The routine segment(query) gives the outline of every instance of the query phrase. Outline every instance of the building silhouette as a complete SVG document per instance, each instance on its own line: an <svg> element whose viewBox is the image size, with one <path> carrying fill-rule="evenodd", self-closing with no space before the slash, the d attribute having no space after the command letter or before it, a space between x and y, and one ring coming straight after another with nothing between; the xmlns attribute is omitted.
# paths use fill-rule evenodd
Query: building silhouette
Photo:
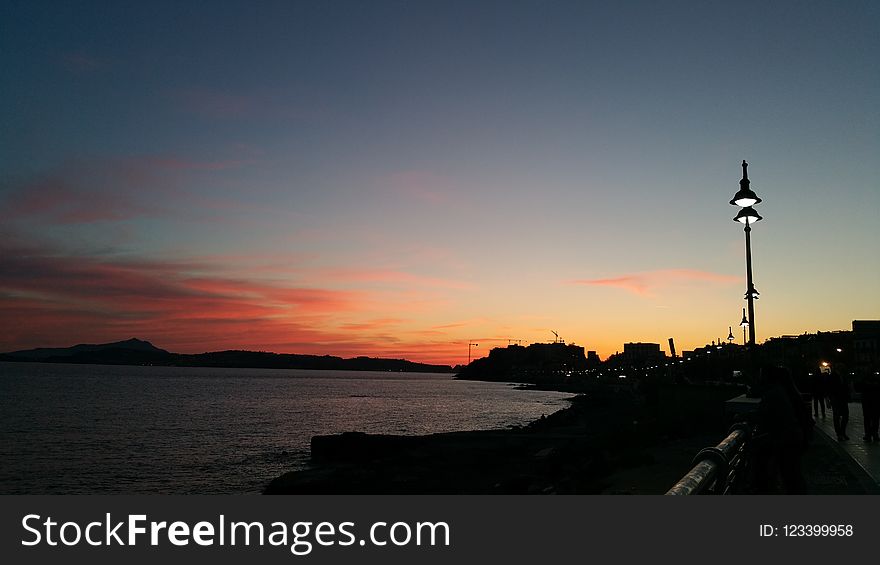
<svg viewBox="0 0 880 565"><path fill-rule="evenodd" d="M610 366L623 367L633 367L637 368L648 367L659 364L664 362L666 358L665 353L660 349L660 345L655 343L632 342L630 343L625 343L623 352L612 355L607 362Z"/></svg>

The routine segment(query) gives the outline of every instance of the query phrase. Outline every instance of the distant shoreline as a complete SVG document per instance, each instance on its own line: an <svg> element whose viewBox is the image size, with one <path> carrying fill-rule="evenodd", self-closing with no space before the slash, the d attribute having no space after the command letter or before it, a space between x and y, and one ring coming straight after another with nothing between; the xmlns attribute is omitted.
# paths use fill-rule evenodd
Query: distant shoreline
<svg viewBox="0 0 880 565"><path fill-rule="evenodd" d="M153 346L150 342L137 339L103 344L81 344L65 348L40 348L0 354L0 361L17 362L61 363L99 365L151 366L278 369L335 370L401 372L454 373L453 367L446 365L420 363L406 360L365 357L345 358L327 355L287 354L238 350L230 350L192 354L174 353Z"/></svg>
<svg viewBox="0 0 880 565"><path fill-rule="evenodd" d="M411 369L405 370L379 369L365 368L361 369L324 367L320 368L302 367L283 367L255 366L193 365L165 364L108 363L104 362L43 361L31 360L13 360L0 358L0 363L55 365L75 365L117 367L155 367L160 368L235 369L280 370L328 371L373 372L382 373L416 373L449 375L450 379L454 377L455 373L451 371L417 370ZM526 387L520 387L521 383L508 383L524 390L539 390L563 392L571 392L564 390L559 390L552 388Z"/></svg>

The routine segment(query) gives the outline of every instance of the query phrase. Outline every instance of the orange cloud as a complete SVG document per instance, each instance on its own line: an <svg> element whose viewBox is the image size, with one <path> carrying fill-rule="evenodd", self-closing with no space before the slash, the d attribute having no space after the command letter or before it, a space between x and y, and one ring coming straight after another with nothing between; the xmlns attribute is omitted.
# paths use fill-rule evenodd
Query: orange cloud
<svg viewBox="0 0 880 565"><path fill-rule="evenodd" d="M572 281L572 284L591 286L602 286L622 289L637 295L647 297L653 296L654 291L659 287L677 286L697 282L719 284L728 284L740 281L741 277L691 269L667 269L627 275L618 277L601 279L579 280Z"/></svg>
<svg viewBox="0 0 880 565"><path fill-rule="evenodd" d="M190 340L239 346L282 342L296 335L298 341L331 341L346 337L342 332L331 334L308 329L315 321L338 314L358 311L367 298L364 292L278 285L266 282L241 280L215 275L192 277L187 272L210 270L210 265L148 260L104 260L92 257L65 255L49 249L1 243L0 252L4 258L4 268L0 273L0 297L5 329L0 345L7 349L26 344L44 344L46 336L63 326L69 337L113 333L113 338L123 335L165 336L172 342L196 345Z"/></svg>
<svg viewBox="0 0 880 565"><path fill-rule="evenodd" d="M341 326L340 329L348 331L360 332L367 331L373 331L398 325L404 322L404 320L396 318L381 318L359 323L348 323Z"/></svg>
<svg viewBox="0 0 880 565"><path fill-rule="evenodd" d="M5 259L0 281L0 352L39 346L60 346L83 342L102 342L135 337L151 340L158 346L185 353L229 349L241 349L349 356L363 355L401 358L434 363L461 362L467 350L441 330L429 335L413 331L397 332L396 326L410 322L393 316L372 316L379 311L399 313L416 309L434 309L435 298L412 289L363 291L328 288L319 285L301 286L273 281L249 280L230 271L222 256L196 262L75 255L54 248L42 247L10 237L0 240L0 255ZM409 280L395 271L394 277L365 275L365 279Z"/></svg>
<svg viewBox="0 0 880 565"><path fill-rule="evenodd" d="M596 286L605 286L623 289L638 295L648 295L648 288L644 277L640 276L624 276L615 278L587 280L576 280L573 284L578 284Z"/></svg>

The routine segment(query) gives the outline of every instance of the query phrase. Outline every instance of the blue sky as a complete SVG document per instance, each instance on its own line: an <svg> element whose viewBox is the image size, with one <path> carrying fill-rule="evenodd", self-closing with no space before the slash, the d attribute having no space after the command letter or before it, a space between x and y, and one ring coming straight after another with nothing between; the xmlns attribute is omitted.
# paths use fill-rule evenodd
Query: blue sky
<svg viewBox="0 0 880 565"><path fill-rule="evenodd" d="M237 346L288 351L383 355L455 362L471 339L504 346L506 339L547 340L551 329L606 356L629 340L661 342L673 335L686 349L716 338L739 320L744 274L742 233L727 202L738 187L741 161L746 158L764 219L753 231L759 337L848 327L851 319L880 317L878 242L880 88L880 7L869 2L259 2L58 3L3 2L0 26L0 124L0 223L16 273L0 281L0 316L14 321L0 335L1 349L127 337L131 332L173 350L199 350ZM126 289L114 300L99 288L64 285L72 270L83 280Z"/></svg>

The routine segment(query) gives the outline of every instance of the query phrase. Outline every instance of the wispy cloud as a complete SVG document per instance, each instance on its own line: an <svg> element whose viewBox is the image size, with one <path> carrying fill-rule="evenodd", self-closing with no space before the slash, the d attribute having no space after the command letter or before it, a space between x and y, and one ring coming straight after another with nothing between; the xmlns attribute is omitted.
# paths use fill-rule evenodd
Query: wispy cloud
<svg viewBox="0 0 880 565"><path fill-rule="evenodd" d="M433 205L446 204L453 200L457 190L452 180L448 177L427 171L413 170L407 170L391 173L380 179L379 183L388 187L395 195L419 201L423 204Z"/></svg>
<svg viewBox="0 0 880 565"><path fill-rule="evenodd" d="M393 291L383 290L339 289L300 281L252 280L227 268L229 261L218 255L196 261L122 257L115 255L72 254L60 248L37 245L16 237L0 238L0 256L4 257L0 278L0 352L36 346L108 341L130 337L142 337L174 351L191 352L236 348L350 356L357 355L401 357L430 362L447 362L458 357L460 350L443 330L426 336L414 330L398 332L398 327L411 321L397 316L408 309L435 308L437 298L415 290Z"/></svg>
<svg viewBox="0 0 880 565"><path fill-rule="evenodd" d="M201 274L210 269L210 265L152 260L125 260L66 255L54 250L32 246L16 246L3 243L0 247L5 267L0 273L0 295L6 345L29 342L42 343L40 336L53 334L60 326L70 335L89 333L99 328L106 333L111 328L124 335L164 336L173 342L175 336L207 343L242 343L262 346L300 336L317 342L343 338L343 334L309 329L316 321L342 313L349 314L360 310L367 297L363 292L290 286Z"/></svg>
<svg viewBox="0 0 880 565"><path fill-rule="evenodd" d="M233 93L204 88L185 88L170 91L168 95L187 111L213 118L233 118L245 116L259 108L258 98L252 95Z"/></svg>
<svg viewBox="0 0 880 565"><path fill-rule="evenodd" d="M207 161L203 161L188 159L177 156L155 156L143 159L143 165L166 171L214 171L238 168L247 165L254 163L254 159L234 159Z"/></svg>
<svg viewBox="0 0 880 565"><path fill-rule="evenodd" d="M347 269L324 269L319 274L320 278L345 282L366 283L383 283L387 285L432 287L462 290L472 289L473 285L460 281L445 278L424 276L400 270L390 269L372 269L368 268L356 269L351 268Z"/></svg>
<svg viewBox="0 0 880 565"><path fill-rule="evenodd" d="M455 329L470 326L478 325L486 323L490 321L486 318L473 318L475 319L464 320L437 325L431 327L432 330L442 330Z"/></svg>
<svg viewBox="0 0 880 565"><path fill-rule="evenodd" d="M185 175L205 171L219 171L240 167L252 162L247 159L200 161L172 155L148 155L135 157L114 157L68 161L44 173L16 182L4 188L0 218L7 220L38 218L43 224L79 224L125 220L157 213L173 193L175 202L179 202L183 194L178 189Z"/></svg>
<svg viewBox="0 0 880 565"><path fill-rule="evenodd" d="M322 116L326 111L322 104L313 100L306 102L303 93L284 89L224 89L200 86L187 86L166 90L163 95L174 107L183 112L211 120L232 120L257 118L262 119L302 121Z"/></svg>
<svg viewBox="0 0 880 565"><path fill-rule="evenodd" d="M72 73L79 74L84 74L96 72L109 67L109 61L84 52L83 51L64 53L61 57L61 61L64 67Z"/></svg>
<svg viewBox="0 0 880 565"><path fill-rule="evenodd" d="M572 282L575 284L594 286L604 286L623 289L638 295L648 295L648 283L645 276L623 276L614 278L585 280L577 280Z"/></svg>
<svg viewBox="0 0 880 565"><path fill-rule="evenodd" d="M339 328L346 331L362 332L367 331L375 331L381 329L386 329L390 327L396 326L404 322L404 320L397 318L381 318L358 323L350 323L344 324Z"/></svg>
<svg viewBox="0 0 880 565"><path fill-rule="evenodd" d="M629 274L611 278L578 280L571 281L571 284L590 286L618 288L642 297L651 297L657 289L662 287L679 286L694 283L727 284L734 283L741 279L736 276L691 269L667 269L633 274Z"/></svg>

